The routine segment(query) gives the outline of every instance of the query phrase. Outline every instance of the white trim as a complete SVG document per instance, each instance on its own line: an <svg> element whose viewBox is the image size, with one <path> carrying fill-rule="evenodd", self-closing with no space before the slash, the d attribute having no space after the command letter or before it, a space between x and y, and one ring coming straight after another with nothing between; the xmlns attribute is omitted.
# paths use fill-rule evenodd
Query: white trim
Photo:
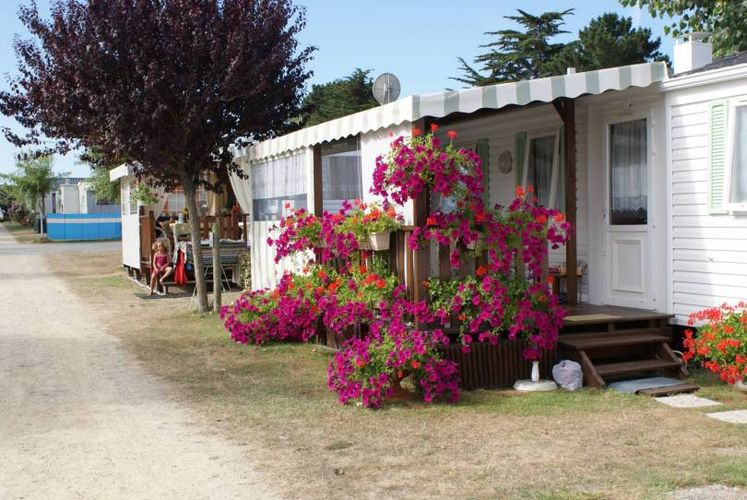
<svg viewBox="0 0 747 500"><path fill-rule="evenodd" d="M747 64L739 64L741 65L732 66L696 73L689 75L679 76L662 81L661 86L662 90L666 92L674 90L680 90L713 83L722 83L747 77Z"/></svg>
<svg viewBox="0 0 747 500"><path fill-rule="evenodd" d="M666 301L666 311L674 311L673 285L674 279L674 243L672 238L673 232L673 167L673 163L671 142L672 138L672 113L671 94L664 94L665 118L665 143L670 146L665 148L665 195L667 212L665 228L666 232L664 239L666 243L667 256L666 273L666 279L664 290Z"/></svg>
<svg viewBox="0 0 747 500"><path fill-rule="evenodd" d="M133 165L124 163L117 167L110 170L109 173L109 177L110 181L115 181L120 179L124 177L130 176L134 174L134 169Z"/></svg>
<svg viewBox="0 0 747 500"><path fill-rule="evenodd" d="M88 224L111 223L116 223L121 222L121 218L95 218L97 219L89 218L47 218L47 225L62 224Z"/></svg>

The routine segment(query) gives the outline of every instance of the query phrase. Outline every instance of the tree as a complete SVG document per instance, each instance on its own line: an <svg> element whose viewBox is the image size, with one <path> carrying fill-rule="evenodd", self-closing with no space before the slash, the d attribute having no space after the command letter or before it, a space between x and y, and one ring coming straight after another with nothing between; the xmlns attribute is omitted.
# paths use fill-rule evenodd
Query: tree
<svg viewBox="0 0 747 500"><path fill-rule="evenodd" d="M665 33L678 37L691 32L704 32L711 33L710 41L713 45L714 55L720 57L747 50L747 2L735 0L620 0L621 5L630 6L647 7L652 16L675 18L670 25L665 26Z"/></svg>
<svg viewBox="0 0 747 500"><path fill-rule="evenodd" d="M45 198L54 186L53 160L51 156L38 156L22 155L16 163L16 169L14 173L3 176L13 185L17 194L24 198L24 205L33 212L40 206L41 224L41 234L45 234L43 219L46 212Z"/></svg>
<svg viewBox="0 0 747 500"><path fill-rule="evenodd" d="M109 172L115 166L125 162L119 161L110 164L104 163L104 155L97 150L88 150L81 155L78 164L87 165L91 171L91 176L89 180L97 201L107 203L120 203L120 191L116 182L110 181Z"/></svg>
<svg viewBox="0 0 747 500"><path fill-rule="evenodd" d="M590 21L588 25L580 30L578 40L568 43L553 59L548 65L552 74L564 74L567 67L573 67L580 71L586 71L640 63L654 61L662 61L669 62L667 56L659 52L661 38L652 39L650 28L633 28L632 17L621 17L615 13L605 13Z"/></svg>
<svg viewBox="0 0 747 500"><path fill-rule="evenodd" d="M289 118L297 114L305 82L311 74L304 69L314 48L299 48L296 36L305 24L305 11L286 0L60 0L52 3L50 21L42 20L35 4L20 9L20 18L34 38L14 41L21 74L11 82L11 91L0 92L0 111L15 118L31 132L22 137L5 130L6 137L15 144L40 144L43 136L57 140L55 150L64 151L76 147L100 150L106 164L127 157L141 181L170 188L180 184L184 191L191 224L197 292L200 311L208 308L200 238L199 215L195 197L198 186L220 191L223 185L210 179L226 179L227 171L241 173L233 158L233 148L269 138L288 126Z"/></svg>
<svg viewBox="0 0 747 500"><path fill-rule="evenodd" d="M516 81L548 76L552 74L549 64L563 50L564 44L551 42L552 37L569 32L562 30L564 16L574 13L573 9L557 12L546 12L537 16L530 14L518 8L519 16L504 16L524 27L521 31L510 29L485 33L488 35L497 36L499 40L480 46L491 50L474 58L474 63L481 66L478 70L469 65L463 58L459 58L460 66L463 75L452 79L471 86L481 86L510 81ZM486 71L488 75L483 75L480 71Z"/></svg>
<svg viewBox="0 0 747 500"><path fill-rule="evenodd" d="M303 126L310 126L378 106L378 102L373 98L372 87L373 81L369 75L372 70L363 70L357 67L351 75L328 83L313 85L311 91L303 100L301 122Z"/></svg>

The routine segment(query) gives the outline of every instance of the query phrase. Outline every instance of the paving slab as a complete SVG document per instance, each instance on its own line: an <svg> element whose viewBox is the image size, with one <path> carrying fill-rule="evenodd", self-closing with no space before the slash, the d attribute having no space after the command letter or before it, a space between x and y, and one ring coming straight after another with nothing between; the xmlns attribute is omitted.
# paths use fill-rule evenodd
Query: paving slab
<svg viewBox="0 0 747 500"><path fill-rule="evenodd" d="M730 423L741 424L747 424L747 410L732 410L734 411L729 411L712 413L708 413L707 416L718 420Z"/></svg>
<svg viewBox="0 0 747 500"><path fill-rule="evenodd" d="M675 408L695 408L715 406L722 405L719 402L690 394L680 394L672 396L658 397L654 399L659 402Z"/></svg>
<svg viewBox="0 0 747 500"><path fill-rule="evenodd" d="M640 390L679 385L683 382L677 379L666 377L649 377L646 378L614 382L608 385L609 388L624 393L635 394Z"/></svg>

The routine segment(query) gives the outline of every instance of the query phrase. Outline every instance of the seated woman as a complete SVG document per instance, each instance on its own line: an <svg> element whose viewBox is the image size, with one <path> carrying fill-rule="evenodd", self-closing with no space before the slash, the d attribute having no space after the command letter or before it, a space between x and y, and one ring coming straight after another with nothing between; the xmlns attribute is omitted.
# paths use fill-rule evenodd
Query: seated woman
<svg viewBox="0 0 747 500"><path fill-rule="evenodd" d="M150 291L149 295L153 295L156 288L157 283L159 283L163 286L165 279L172 274L174 268L171 262L165 245L163 241L159 241L154 243L152 248L153 254L150 283ZM164 292L159 292L159 296L165 294Z"/></svg>

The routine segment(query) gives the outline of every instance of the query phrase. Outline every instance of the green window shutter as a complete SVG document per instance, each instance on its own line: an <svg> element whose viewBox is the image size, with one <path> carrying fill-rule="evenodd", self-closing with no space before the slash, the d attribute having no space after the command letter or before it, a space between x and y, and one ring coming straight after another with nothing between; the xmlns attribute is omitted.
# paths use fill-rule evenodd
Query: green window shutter
<svg viewBox="0 0 747 500"><path fill-rule="evenodd" d="M515 152L514 156L515 160L515 185L518 186L522 184L523 176L523 170L525 161L525 157L527 138L527 132L522 132L515 135Z"/></svg>
<svg viewBox="0 0 747 500"><path fill-rule="evenodd" d="M561 126L559 132L559 139L558 178L555 202L555 208L565 213L565 174L566 170L565 165L565 133L564 126Z"/></svg>
<svg viewBox="0 0 747 500"><path fill-rule="evenodd" d="M728 135L727 130L727 121L728 103L724 100L718 100L710 103L708 121L709 145L709 170L708 209L711 214L722 214L727 212L724 208L725 198L725 185L727 170L726 160Z"/></svg>
<svg viewBox="0 0 747 500"><path fill-rule="evenodd" d="M480 157L483 174L483 199L486 204L490 206L490 185L489 176L490 172L489 155L489 139L481 139L476 142L474 149L475 153Z"/></svg>

